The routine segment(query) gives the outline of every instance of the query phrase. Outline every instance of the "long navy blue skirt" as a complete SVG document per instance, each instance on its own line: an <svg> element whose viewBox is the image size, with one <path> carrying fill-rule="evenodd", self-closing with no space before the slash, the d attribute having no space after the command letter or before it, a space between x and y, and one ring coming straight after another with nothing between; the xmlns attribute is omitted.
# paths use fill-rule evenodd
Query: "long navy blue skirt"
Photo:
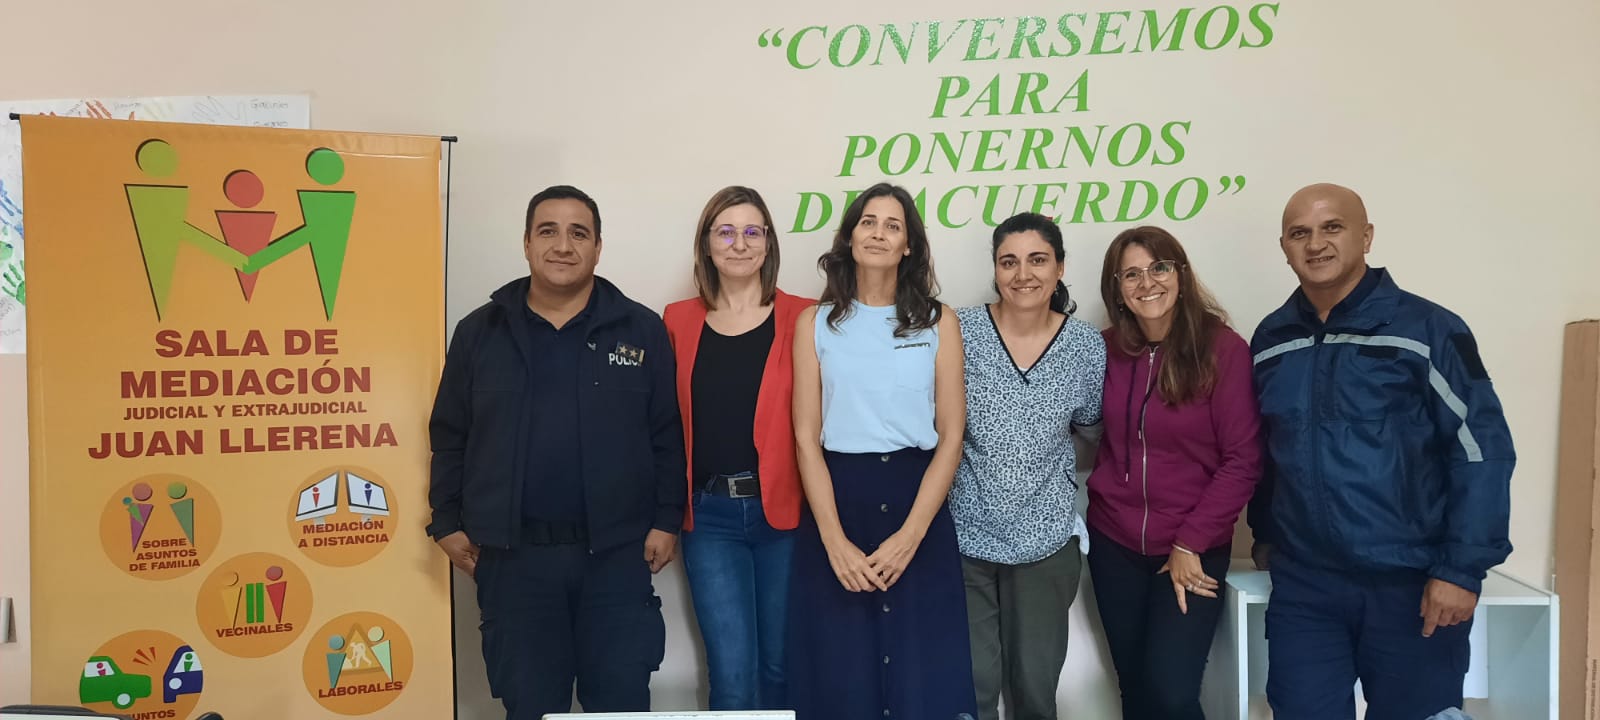
<svg viewBox="0 0 1600 720"><path fill-rule="evenodd" d="M942 504L905 573L888 591L850 593L836 579L811 512L803 512L793 550L787 669L790 698L799 720L970 720L977 716L962 573L953 523L947 505ZM885 454L825 453L841 523L847 537L868 556L905 521L933 452L912 448Z"/></svg>

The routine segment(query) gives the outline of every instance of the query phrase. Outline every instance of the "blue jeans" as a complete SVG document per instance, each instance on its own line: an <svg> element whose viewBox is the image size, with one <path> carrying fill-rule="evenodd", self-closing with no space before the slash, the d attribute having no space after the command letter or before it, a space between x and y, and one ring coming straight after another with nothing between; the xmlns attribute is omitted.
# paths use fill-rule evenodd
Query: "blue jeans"
<svg viewBox="0 0 1600 720"><path fill-rule="evenodd" d="M788 705L784 668L786 617L793 531L774 530L766 521L759 497L735 499L696 491L692 497L694 529L682 535L683 559L707 658L710 689L709 710L785 709Z"/></svg>

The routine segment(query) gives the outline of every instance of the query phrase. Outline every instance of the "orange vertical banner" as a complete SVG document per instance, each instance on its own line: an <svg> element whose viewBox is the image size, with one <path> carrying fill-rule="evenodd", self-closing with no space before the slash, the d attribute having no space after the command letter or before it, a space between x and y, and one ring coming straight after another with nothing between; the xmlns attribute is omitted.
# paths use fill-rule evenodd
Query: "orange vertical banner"
<svg viewBox="0 0 1600 720"><path fill-rule="evenodd" d="M29 240L28 352L33 588L33 699L37 703L76 704L136 718L189 718L213 710L232 720L341 717L442 718L454 714L448 567L426 534L427 420L443 354L443 273L438 138L28 116L21 121Z"/></svg>

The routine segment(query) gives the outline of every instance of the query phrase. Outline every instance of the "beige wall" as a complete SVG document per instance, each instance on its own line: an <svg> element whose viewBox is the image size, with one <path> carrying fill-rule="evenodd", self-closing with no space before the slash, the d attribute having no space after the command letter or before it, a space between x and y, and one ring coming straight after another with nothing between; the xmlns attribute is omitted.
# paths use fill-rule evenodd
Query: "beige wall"
<svg viewBox="0 0 1600 720"><path fill-rule="evenodd" d="M0 706L27 698L30 675L28 664L32 637L26 623L31 603L29 592L29 527L27 469L26 377L24 357L19 355L0 355L0 499L0 548L0 597L10 597L15 605L16 643L0 643ZM0 625L0 641L5 629Z"/></svg>
<svg viewBox="0 0 1600 720"><path fill-rule="evenodd" d="M763 29L893 22L1062 13L1059 2L742 3L282 2L253 5L182 0L160 3L8 3L4 98L224 93L310 93L315 128L460 134L455 160L448 308L452 323L522 269L518 248L522 207L531 192L564 181L588 189L602 204L606 243L600 271L653 308L690 293L686 234L706 197L722 184L746 182L764 191L787 230L800 191L863 187L877 177L837 178L846 135L1190 120L1188 158L1178 168L904 176L911 187L1246 175L1247 190L1216 199L1194 220L1170 224L1245 334L1293 288L1275 241L1282 203L1294 187L1317 180L1343 181L1364 193L1378 230L1371 262L1390 267L1401 284L1458 312L1473 326L1503 399L1519 450L1511 528L1516 550L1504 569L1539 585L1550 585L1558 381L1562 323L1600 313L1593 272L1600 258L1590 225L1600 92L1587 78L1600 63L1600 7L1584 0L1531 0L1515 5L1422 0L1284 0L1268 48L979 63L940 63L793 71L755 41ZM939 75L962 74L981 84L995 73L1046 72L1054 79L1091 72L1089 111L1033 118L929 119ZM22 363L0 357L0 594L24 596L25 465L20 442ZM656 684L659 707L686 707L700 702L700 660L677 566L660 582L670 615L670 657ZM975 225L932 231L946 301L963 305L987 298L986 231ZM1115 699L1084 603L1076 605L1073 655L1061 695L1082 712L1107 711ZM1120 225L1069 226L1069 281L1092 323L1105 317L1093 293L1101 251ZM494 717L482 680L469 583L458 588L462 718ZM785 234L784 286L807 294L821 289L812 263L827 237ZM0 702L23 700L29 632L24 625L21 645L0 645ZM1119 4L1097 0L1082 11L1181 7L1167 0Z"/></svg>

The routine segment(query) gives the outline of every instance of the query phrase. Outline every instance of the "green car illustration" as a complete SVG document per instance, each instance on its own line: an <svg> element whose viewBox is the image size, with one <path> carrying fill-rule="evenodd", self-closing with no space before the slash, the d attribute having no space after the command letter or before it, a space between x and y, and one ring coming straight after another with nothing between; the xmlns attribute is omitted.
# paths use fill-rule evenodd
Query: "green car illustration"
<svg viewBox="0 0 1600 720"><path fill-rule="evenodd" d="M152 682L150 676L126 674L108 656L94 656L87 661L80 681L79 694L81 703L111 702L117 709L128 709L136 700L148 697L152 694Z"/></svg>

